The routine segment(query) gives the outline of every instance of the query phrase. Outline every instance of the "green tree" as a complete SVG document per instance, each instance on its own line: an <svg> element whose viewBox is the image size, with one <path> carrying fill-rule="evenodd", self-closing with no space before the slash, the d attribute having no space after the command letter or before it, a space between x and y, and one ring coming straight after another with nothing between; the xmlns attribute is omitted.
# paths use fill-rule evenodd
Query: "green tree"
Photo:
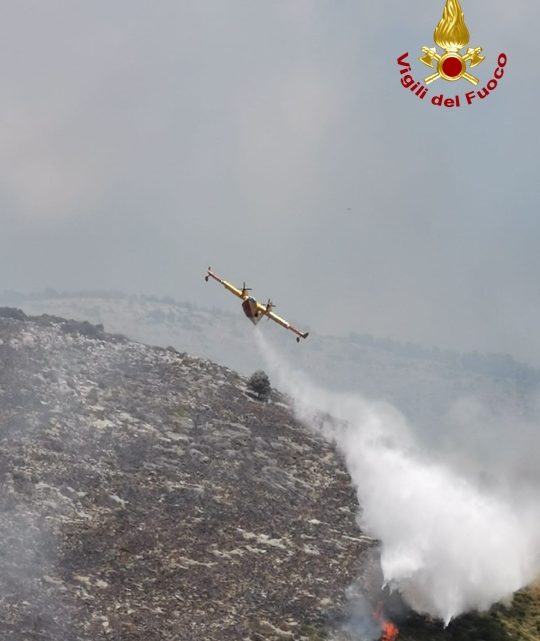
<svg viewBox="0 0 540 641"><path fill-rule="evenodd" d="M265 372L260 370L253 373L249 379L247 385L250 390L257 394L257 398L260 400L266 400L269 398L271 387L269 378Z"/></svg>

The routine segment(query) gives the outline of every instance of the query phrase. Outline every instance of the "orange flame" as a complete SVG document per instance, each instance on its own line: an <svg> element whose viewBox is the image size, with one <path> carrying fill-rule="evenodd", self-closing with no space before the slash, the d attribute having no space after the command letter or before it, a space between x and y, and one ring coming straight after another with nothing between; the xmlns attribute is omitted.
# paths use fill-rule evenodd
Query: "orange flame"
<svg viewBox="0 0 540 641"><path fill-rule="evenodd" d="M384 622L383 627L381 641L396 641L399 633L397 626L390 622Z"/></svg>
<svg viewBox="0 0 540 641"><path fill-rule="evenodd" d="M383 612L383 607L380 603L373 613L374 619L381 624L382 631L381 634L380 641L396 641L399 634L399 630L397 626L391 622L386 619Z"/></svg>

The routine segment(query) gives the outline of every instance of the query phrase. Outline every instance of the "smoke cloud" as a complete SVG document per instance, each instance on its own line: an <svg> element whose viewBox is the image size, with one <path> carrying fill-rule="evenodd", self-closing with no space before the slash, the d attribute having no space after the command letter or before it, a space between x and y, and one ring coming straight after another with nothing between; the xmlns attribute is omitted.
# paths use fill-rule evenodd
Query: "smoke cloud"
<svg viewBox="0 0 540 641"><path fill-rule="evenodd" d="M386 403L370 401L359 395L343 395L318 388L302 373L293 371L257 331L259 345L274 383L292 398L297 418L335 444L343 456L356 491L360 508L358 523L365 532L381 541L381 565L385 583L400 592L405 601L415 610L448 622L459 614L473 610L484 610L535 580L540 574L540 507L535 499L539 484L534 489L529 475L526 490L513 470L507 476L504 466L494 478L478 473L472 462L476 449L469 452L468 465L461 465L444 448L437 450L425 443L397 410ZM499 443L499 450L509 449L507 439ZM526 438L519 445L526 452ZM470 426L474 413L466 415ZM477 460L478 470L484 462ZM513 464L518 457L514 451Z"/></svg>

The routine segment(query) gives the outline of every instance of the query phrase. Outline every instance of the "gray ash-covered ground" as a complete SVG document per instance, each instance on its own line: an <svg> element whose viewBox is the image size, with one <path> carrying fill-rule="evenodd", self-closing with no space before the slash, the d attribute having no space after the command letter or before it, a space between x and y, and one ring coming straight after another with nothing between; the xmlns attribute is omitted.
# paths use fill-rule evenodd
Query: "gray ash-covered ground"
<svg viewBox="0 0 540 641"><path fill-rule="evenodd" d="M355 500L347 473L329 445L294 421L282 399L274 392L270 403L260 403L245 394L245 380L229 370L170 349L154 348L103 333L102 328L51 317L31 318L3 309L0 319L0 638L12 641L71 641L266 640L310 638L344 599L345 587L357 576L360 553L371 543L357 530Z"/></svg>

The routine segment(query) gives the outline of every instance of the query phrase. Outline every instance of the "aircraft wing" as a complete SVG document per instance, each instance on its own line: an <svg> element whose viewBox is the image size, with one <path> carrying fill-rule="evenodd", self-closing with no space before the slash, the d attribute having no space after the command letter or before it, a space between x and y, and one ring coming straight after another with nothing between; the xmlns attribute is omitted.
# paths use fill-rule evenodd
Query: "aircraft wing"
<svg viewBox="0 0 540 641"><path fill-rule="evenodd" d="M209 266L205 279L208 283L208 278L212 278L224 286L225 288L236 296L242 299L244 298L244 294L242 290L236 287L223 279L213 272Z"/></svg>
<svg viewBox="0 0 540 641"><path fill-rule="evenodd" d="M263 312L267 317L280 325L286 329L291 331L297 335L297 341L299 342L301 338L307 338L310 332L303 332L278 315L271 311L267 310L265 306L258 304L262 314Z"/></svg>

